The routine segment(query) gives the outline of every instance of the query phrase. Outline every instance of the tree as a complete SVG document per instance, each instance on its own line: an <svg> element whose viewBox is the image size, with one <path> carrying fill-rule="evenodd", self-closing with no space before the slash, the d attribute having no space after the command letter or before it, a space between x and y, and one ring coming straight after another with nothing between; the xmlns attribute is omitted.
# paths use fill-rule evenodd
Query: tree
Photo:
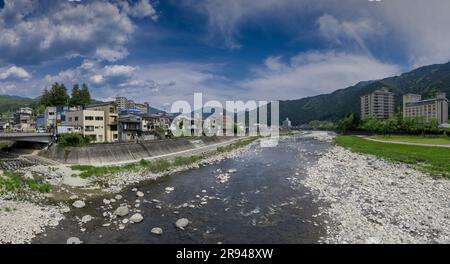
<svg viewBox="0 0 450 264"><path fill-rule="evenodd" d="M90 104L91 102L91 97L88 86L85 84L83 84L80 93L80 104L84 106Z"/></svg>
<svg viewBox="0 0 450 264"><path fill-rule="evenodd" d="M71 106L75 106L82 105L81 91L78 84L74 84L72 90L71 96L70 103Z"/></svg>
<svg viewBox="0 0 450 264"><path fill-rule="evenodd" d="M64 84L58 85L58 83L55 83L52 87L51 94L53 102L53 105L56 106L67 105L69 102L70 98L67 92L67 89L65 85Z"/></svg>
<svg viewBox="0 0 450 264"><path fill-rule="evenodd" d="M360 119L359 116L352 113L352 114L347 115L346 117L338 121L337 126L337 130L340 131L344 132L349 131L356 130L359 126Z"/></svg>
<svg viewBox="0 0 450 264"><path fill-rule="evenodd" d="M46 107L46 106L50 106L51 104L51 97L50 93L47 88L45 88L42 95L40 99L40 105L42 105Z"/></svg>
<svg viewBox="0 0 450 264"><path fill-rule="evenodd" d="M40 101L40 105L42 105L46 107L49 106L56 106L67 105L69 101L70 98L67 93L67 89L64 84L54 83L51 88L50 91L47 89L45 89L42 96Z"/></svg>

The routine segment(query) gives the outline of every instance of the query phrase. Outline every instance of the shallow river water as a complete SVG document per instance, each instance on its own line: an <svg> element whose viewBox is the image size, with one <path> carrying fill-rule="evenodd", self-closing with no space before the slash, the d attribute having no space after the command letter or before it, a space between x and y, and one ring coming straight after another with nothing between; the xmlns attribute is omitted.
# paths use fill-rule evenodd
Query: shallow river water
<svg viewBox="0 0 450 264"><path fill-rule="evenodd" d="M325 218L318 216L320 206L326 206L317 201L317 197L300 183L305 176L305 169L316 162L321 154L330 147L331 143L300 137L282 140L276 147L262 148L257 144L236 158L227 160L220 163L167 176L155 181L148 181L131 187L120 193L124 198L119 202L114 203L108 211L112 211L122 202L134 207L138 199L140 212L144 217L143 222L122 224L125 228L120 230L117 223L107 227L101 225L109 222L102 216L104 211L103 198L89 201L84 209L72 209L58 227L48 229L35 239L33 243L65 243L69 237L77 237L85 243L317 243L319 238L325 234L324 225ZM176 228L175 223L178 218L187 218L191 222L185 230ZM86 224L80 225L80 219L88 214L95 218ZM152 234L150 230L155 227L163 228L163 235ZM146 194L143 198L137 198L133 187ZM233 173L229 173L229 178L217 176L230 170L237 170ZM166 191L166 187L174 187L173 191Z"/></svg>

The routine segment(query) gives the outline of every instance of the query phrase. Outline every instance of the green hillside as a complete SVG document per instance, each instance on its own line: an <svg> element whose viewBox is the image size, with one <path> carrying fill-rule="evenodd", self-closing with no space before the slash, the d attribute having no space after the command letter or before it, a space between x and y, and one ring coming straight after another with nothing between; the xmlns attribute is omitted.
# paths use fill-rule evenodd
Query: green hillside
<svg viewBox="0 0 450 264"><path fill-rule="evenodd" d="M0 113L14 111L20 107L27 106L32 106L35 102L33 99L16 96L2 95L0 95Z"/></svg>
<svg viewBox="0 0 450 264"><path fill-rule="evenodd" d="M401 107L402 103L402 95L406 93L415 93L420 94L425 98L432 97L436 91L446 92L448 98L450 95L450 63L446 63L422 67L399 76L391 77L375 81L361 82L354 86L338 90L333 93L295 100L283 101L280 102L280 120L284 120L287 116L292 121L293 125L297 125L306 123L312 120L325 120L334 121L343 117L349 113L359 113L360 109L360 96L386 86L395 94L395 102L397 107Z"/></svg>

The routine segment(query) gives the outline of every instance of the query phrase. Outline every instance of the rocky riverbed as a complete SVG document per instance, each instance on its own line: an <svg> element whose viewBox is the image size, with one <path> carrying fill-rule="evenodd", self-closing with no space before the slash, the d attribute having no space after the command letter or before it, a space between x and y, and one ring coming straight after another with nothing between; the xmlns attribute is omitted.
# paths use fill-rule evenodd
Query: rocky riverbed
<svg viewBox="0 0 450 264"><path fill-rule="evenodd" d="M51 194L43 194L32 192L22 193L0 190L0 243L28 243L37 235L41 233L47 228L55 227L71 209L84 208L87 201L96 196L119 192L127 186L148 180L155 180L164 176L213 164L234 157L247 150L250 146L215 155L188 166L181 166L173 168L163 173L153 173L146 171L114 174L107 177L83 179L79 176L80 171L72 170L69 166L61 165L51 165L34 162L25 163L29 158L3 154L2 161L6 169L25 179L40 179L52 185L54 190ZM111 209L121 203L114 204L120 199L105 199L104 208ZM91 221L90 214L79 220L79 224L84 225ZM140 209L136 205L130 207L130 212L139 213ZM118 216L110 211L109 217L113 220ZM81 206L75 206L76 202L84 204ZM0 177L3 177L3 171L0 169ZM140 215L135 215L134 220L138 219ZM120 222L119 229L125 223Z"/></svg>
<svg viewBox="0 0 450 264"><path fill-rule="evenodd" d="M450 243L450 181L425 174L404 164L388 162L371 156L357 154L333 145L333 134L325 132L313 132L282 139L277 147L265 148L255 144L237 150L213 156L188 166L181 166L164 173L151 173L147 171L139 171L86 179L81 179L78 172L64 166L51 166L37 165L19 169L15 171L24 177L41 177L55 188L51 195L32 195L25 200L9 194L0 196L0 243L255 243Z"/></svg>
<svg viewBox="0 0 450 264"><path fill-rule="evenodd" d="M313 189L319 196L321 200L331 205L322 212L334 221L327 227L327 235L320 240L325 243L450 243L450 181L446 179L436 178L413 169L404 164L387 162L371 156L353 153L341 147L335 146L320 158L318 164L307 169L308 176L302 183Z"/></svg>

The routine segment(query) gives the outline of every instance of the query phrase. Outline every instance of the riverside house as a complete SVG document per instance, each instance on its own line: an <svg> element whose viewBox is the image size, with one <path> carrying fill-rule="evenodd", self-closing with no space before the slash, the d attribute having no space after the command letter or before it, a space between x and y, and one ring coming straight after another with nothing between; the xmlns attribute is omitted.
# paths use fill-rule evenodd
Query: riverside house
<svg viewBox="0 0 450 264"><path fill-rule="evenodd" d="M116 142L119 140L118 131L118 121L119 117L117 104L114 102L106 102L104 103L92 104L85 107L86 110L103 111L105 115L104 125L103 123L105 138L103 139L107 142Z"/></svg>
<svg viewBox="0 0 450 264"><path fill-rule="evenodd" d="M66 113L66 120L62 125L68 127L73 127L76 131L80 131L81 135L91 138L91 142L96 143L101 143L105 142L105 117L105 111L89 110L78 110L74 111L70 111Z"/></svg>

